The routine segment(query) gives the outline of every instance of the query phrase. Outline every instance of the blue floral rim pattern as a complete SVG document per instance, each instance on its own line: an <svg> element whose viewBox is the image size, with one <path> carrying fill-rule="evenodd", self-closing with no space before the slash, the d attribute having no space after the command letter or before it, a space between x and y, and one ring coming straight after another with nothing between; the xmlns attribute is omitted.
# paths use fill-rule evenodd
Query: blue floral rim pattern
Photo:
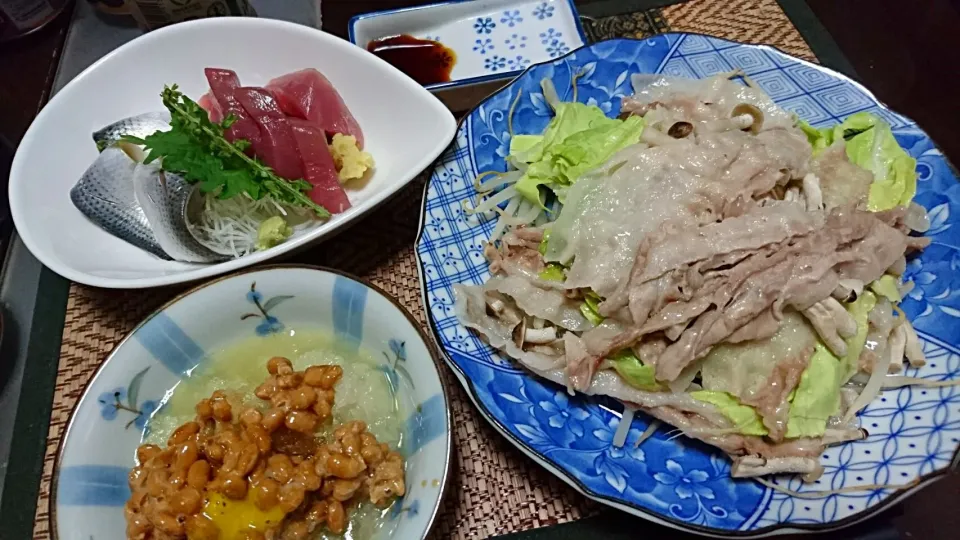
<svg viewBox="0 0 960 540"><path fill-rule="evenodd" d="M932 245L909 265L908 275L917 285L902 306L919 331L929 362L925 368L907 370L908 375L941 379L960 378L960 271L960 221L960 185L954 171L926 134L910 120L883 107L868 91L849 79L766 46L745 45L695 34L667 34L644 40L615 39L579 49L553 62L534 66L463 117L454 142L440 158L426 187L417 250L431 328L448 362L484 415L512 442L589 497L675 527L713 535L753 537L786 532L838 528L860 520L889 506L913 489L866 490L809 500L784 495L748 480L731 480L727 457L694 441L670 438L663 429L637 449L632 446L650 421L638 414L622 449L610 446L622 407L612 401L565 396L563 389L529 376L461 326L453 314L453 283L481 283L489 274L481 249L494 225L492 218L464 216L460 202L475 195L473 180L478 171L505 170L509 141L507 110L522 90L512 123L518 133L540 133L552 116L538 85L541 78L551 78L562 99L572 99L571 79L577 74L579 101L598 106L611 117L618 113L620 97L629 93L631 73L660 73L697 78L741 68L779 104L817 127L835 124L855 112L868 111L889 121L900 144L918 160L918 201L930 212ZM960 389L948 388L910 388L886 392L861 414L861 423L872 433L867 441L829 448L823 459L827 471L816 485L804 488L798 479L779 478L777 483L794 490L822 490L867 483L903 485L918 478L925 482L944 474L960 456Z"/></svg>

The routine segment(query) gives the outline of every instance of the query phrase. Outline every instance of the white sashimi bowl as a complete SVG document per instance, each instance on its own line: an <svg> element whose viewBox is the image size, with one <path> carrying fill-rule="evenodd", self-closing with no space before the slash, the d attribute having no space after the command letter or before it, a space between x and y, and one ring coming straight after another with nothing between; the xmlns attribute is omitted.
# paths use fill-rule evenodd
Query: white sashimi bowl
<svg viewBox="0 0 960 540"><path fill-rule="evenodd" d="M236 270L280 256L331 236L389 198L431 164L452 139L457 125L451 113L430 93L394 67L346 41L309 27L276 20L253 18L212 18L177 24L146 34L111 52L76 77L53 97L29 128L15 156L9 180L10 204L15 225L26 246L41 262L65 278L89 285L110 288L144 288L192 281ZM243 85L265 85L272 77L307 68L317 68L334 84L363 130L366 148L377 162L374 174L360 188L347 190L353 207L327 222L276 247L227 262L205 265L163 260L108 233L90 221L70 202L69 192L98 154L90 134L114 121L146 112L164 110L159 95L165 85L178 84L183 92L197 100L207 89L204 67L223 67L237 72Z"/></svg>
<svg viewBox="0 0 960 540"><path fill-rule="evenodd" d="M416 321L389 296L357 279L332 271L304 266L276 266L242 272L206 283L174 299L147 318L114 349L86 387L69 420L54 468L50 528L57 540L117 540L125 538L124 505L130 495L127 478L145 429L149 429L154 415L165 406L171 391L189 374L208 365L210 357L228 347L276 334L314 328L329 331L341 347L357 348L379 357L382 353L389 361L378 367L389 378L399 400L404 444L406 494L392 505L384 518L389 520L377 538L422 539L427 536L440 505L449 470L451 450L451 435L448 401L437 371L435 350Z"/></svg>

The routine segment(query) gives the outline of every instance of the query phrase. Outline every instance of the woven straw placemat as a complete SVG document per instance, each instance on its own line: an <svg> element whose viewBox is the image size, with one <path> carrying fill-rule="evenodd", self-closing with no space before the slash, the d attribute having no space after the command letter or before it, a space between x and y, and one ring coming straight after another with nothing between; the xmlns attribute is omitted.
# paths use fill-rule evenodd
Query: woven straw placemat
<svg viewBox="0 0 960 540"><path fill-rule="evenodd" d="M433 538L482 538L575 520L596 512L599 507L524 456L482 420L447 366L438 366L450 398L455 452L449 487L433 532ZM104 290L73 284L70 290L40 493L35 518L34 539L50 539L49 520L51 477L58 444L70 414L88 380L109 352L140 320L187 287L126 291ZM291 260L295 262L333 267L366 278L399 299L421 324L426 325L426 315L420 298L418 271L412 245L417 233L425 176L421 176L380 208L337 237ZM802 58L815 61L813 53L774 0L694 0L664 8L585 21L585 27L593 40L615 37L643 37L666 31L697 32L744 42L771 44Z"/></svg>

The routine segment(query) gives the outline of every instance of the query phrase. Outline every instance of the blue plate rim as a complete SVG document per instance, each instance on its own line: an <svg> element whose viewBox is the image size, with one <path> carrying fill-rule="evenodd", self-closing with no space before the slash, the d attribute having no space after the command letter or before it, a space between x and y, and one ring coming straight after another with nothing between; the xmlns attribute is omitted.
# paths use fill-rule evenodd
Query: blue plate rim
<svg viewBox="0 0 960 540"><path fill-rule="evenodd" d="M80 389L79 397L70 409L66 422L56 448L53 467L50 478L50 489L47 525L53 540L60 540L57 517L57 495L61 466L65 448L65 443L76 419L76 412L92 384L102 373L107 364L121 347L131 340L136 333L140 329L157 315L186 297L225 280L252 273L279 270L303 270L324 272L350 279L365 286L386 299L395 306L415 329L424 343L436 368L445 406L444 411L448 428L445 435L445 461L443 475L440 479L440 495L427 523L423 538L427 538L433 530L437 517L450 490L451 466L453 455L452 414L450 404L450 395L441 376L438 359L441 355L441 350L432 333L426 331L423 327L399 300L368 280L341 270L325 266L293 263L276 264L250 267L206 281L178 294L154 310L133 327L112 349Z"/></svg>
<svg viewBox="0 0 960 540"><path fill-rule="evenodd" d="M444 361L451 368L480 414L503 436L519 450L585 497L621 510L628 508L633 514L656 523L680 530L718 538L757 538L788 534L824 532L850 527L881 513L955 470L960 470L960 445L955 449L949 465L917 477L916 481L892 492L881 502L840 520L824 523L779 523L748 531L722 529L685 522L652 512L640 506L593 492L572 475L552 464L549 459L527 445L515 436L477 400L473 382L451 357L447 350L441 344L440 332L431 313L424 275L425 269L419 250L426 224L427 197L435 169L445 154L457 145L456 136L429 169L431 173L424 185L419 228L414 243L414 252L418 266L421 294L431 334ZM639 43L655 38L698 36L742 46L747 46L775 52L809 67L836 77L862 91L880 107L905 119L922 132L940 150L931 137L912 119L892 109L859 82L840 72L793 55L773 45L745 43L697 32L666 32L643 38L613 38L584 45L556 58L529 66L503 87L485 97L461 116L457 124L457 132L473 113L516 82L529 71L539 66L560 61L581 51L605 43L628 42ZM924 333L925 338L959 354L960 348ZM944 160L953 172L958 170L943 153Z"/></svg>

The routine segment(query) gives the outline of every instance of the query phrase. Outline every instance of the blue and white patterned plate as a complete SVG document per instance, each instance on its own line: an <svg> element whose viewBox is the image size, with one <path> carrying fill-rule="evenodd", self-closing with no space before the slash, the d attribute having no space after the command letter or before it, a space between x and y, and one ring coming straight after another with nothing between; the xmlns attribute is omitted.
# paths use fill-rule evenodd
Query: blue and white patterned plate
<svg viewBox="0 0 960 540"><path fill-rule="evenodd" d="M929 364L907 374L939 380L960 377L960 219L960 186L955 173L927 135L908 119L885 108L868 91L848 78L765 46L745 45L700 35L672 33L645 40L612 40L585 47L553 62L535 66L473 110L460 124L454 143L440 159L427 186L417 247L425 300L436 337L447 360L484 416L521 450L588 497L665 525L709 535L746 537L837 528L863 520L946 473L957 462L960 443L960 389L952 387L887 391L861 414L861 423L871 434L867 440L828 449L823 461L827 472L813 485L803 485L798 478L779 478L778 484L800 491L825 490L867 484L898 484L910 488L869 490L810 499L787 496L749 480L731 480L727 457L687 438L670 438L663 429L637 449L633 445L650 420L638 414L622 450L610 446L622 407L606 400L567 396L563 389L527 374L460 325L453 312L453 283L480 284L490 275L482 251L494 221L463 214L461 203L476 196L472 183L478 171L504 170L509 141L507 112L519 91L523 91L512 122L516 133L540 133L552 116L538 86L542 78L551 78L562 99L572 99L571 75L578 72L578 99L616 116L622 95L629 94L631 73L660 73L699 78L740 67L780 105L818 127L836 124L857 111L878 113L892 125L897 139L918 161L918 201L930 211L932 245L909 264L908 275L917 285L902 304L921 336Z"/></svg>
<svg viewBox="0 0 960 540"><path fill-rule="evenodd" d="M449 0L442 2L357 15L348 23L348 35L351 42L364 47L372 40L404 33L440 42L457 54L450 81L426 85L430 91L500 79L507 79L518 74L530 65L562 56L585 44L586 37L572 0Z"/></svg>
<svg viewBox="0 0 960 540"><path fill-rule="evenodd" d="M202 369L210 354L236 342L299 329L329 329L343 346L362 349L386 360L380 368L399 394L402 415L406 416L403 432L407 493L402 499L394 502L388 515L395 539L425 539L438 509L449 471L451 440L448 403L434 361L434 349L417 322L388 295L351 277L331 271L301 266L278 266L245 271L197 287L164 306L139 325L113 351L90 382L72 414L59 451L53 479L54 510L51 514L51 529L58 540L125 539L123 506L129 497L128 474L134 463L135 451L154 413L162 408L170 391L196 368Z"/></svg>

